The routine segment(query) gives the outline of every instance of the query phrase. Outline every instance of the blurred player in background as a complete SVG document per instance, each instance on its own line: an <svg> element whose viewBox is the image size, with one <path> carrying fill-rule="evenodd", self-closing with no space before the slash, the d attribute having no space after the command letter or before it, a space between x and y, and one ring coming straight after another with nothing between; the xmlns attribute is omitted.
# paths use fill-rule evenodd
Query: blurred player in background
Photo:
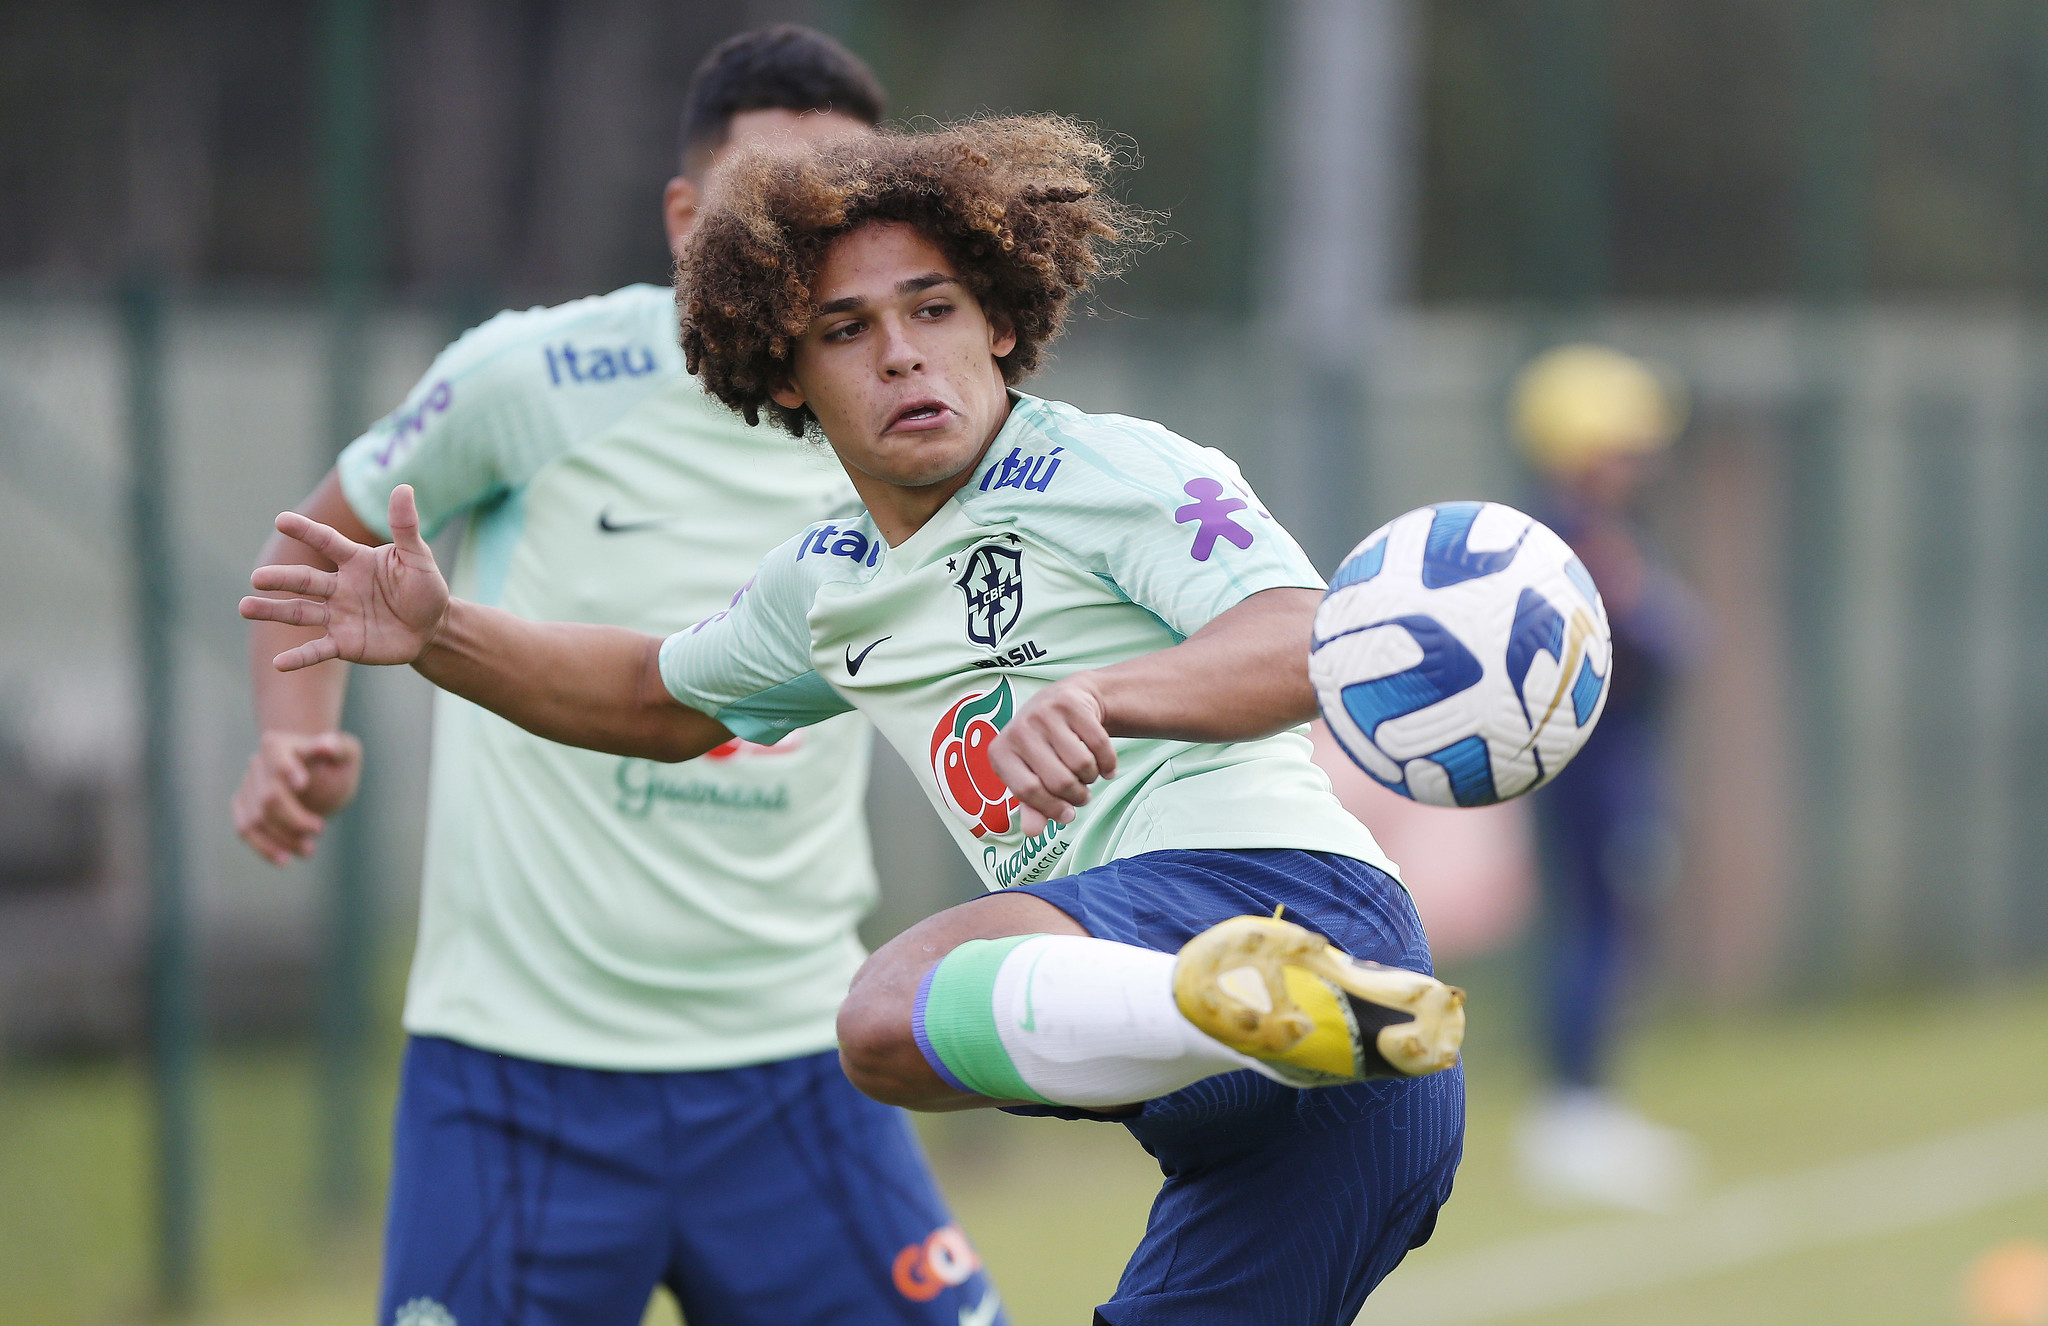
<svg viewBox="0 0 2048 1326"><path fill-rule="evenodd" d="M870 730L851 715L764 746L733 739L683 767L556 746L452 696L437 709L421 921L403 1021L409 1033L398 1112L380 1323L389 1326L636 1324L656 1283L668 1284L692 1324L999 1321L998 1301L945 1209L902 1114L855 1092L836 1058L833 1017L864 954L854 930L876 893L863 809ZM350 446L300 510L367 543L384 543L391 490L410 484L428 529L466 514L459 582L467 593L521 615L667 631L721 610L764 553L805 524L859 509L839 468L793 438L745 428L684 371L671 290L642 285L556 307L499 315L446 348L401 407ZM733 37L703 61L690 87L680 174L666 185L662 216L679 252L728 152L749 142L865 136L884 113L884 93L863 63L820 34L786 25ZM273 863L311 852L325 820L352 796L361 749L340 725L346 665L282 674L269 661L309 633L267 622L254 628L250 664L262 736L233 809L243 839ZM324 565L312 548L279 536L263 560Z"/></svg>
<svg viewBox="0 0 2048 1326"><path fill-rule="evenodd" d="M867 505L857 518L818 523L773 551L729 609L666 638L576 623L537 623L449 596L403 486L392 493L393 546L370 549L287 512L278 524L324 549L340 570L265 566L253 583L310 597L243 600L247 616L323 626L325 634L276 660L287 670L334 657L403 665L540 733L623 753L685 760L738 734L769 743L858 708L909 761L990 893L911 927L865 964L838 1019L843 1062L864 1092L921 1110L1008 1107L1125 1122L1166 1174L1145 1234L1101 1322L1349 1326L1370 1289L1433 1229L1463 1148L1462 995L1436 981L1415 910L1369 833L1336 802L1301 730L1317 710L1306 655L1323 581L1225 457L1142 420L1096 415L1013 391L1063 328L1073 301L1146 227L1106 191L1117 156L1080 126L1050 117L1014 117L738 157L683 257L684 346L708 389L736 411L827 442Z"/></svg>
<svg viewBox="0 0 2048 1326"><path fill-rule="evenodd" d="M1641 955L1654 888L1670 876L1673 842L1663 730L1670 692L1691 638L1690 596L1648 546L1636 509L1648 481L1683 425L1683 404L1647 365L1618 351L1573 344L1544 353L1523 371L1512 394L1513 424L1523 454L1545 486L1536 513L1573 547L1600 587L1613 634L1613 680L1601 721L1573 762L1534 795L1546 916L1544 1009L1550 1092L1523 1120L1519 1139L1524 1180L1538 1198L1659 1209L1681 1198L1692 1182L1697 1161L1689 1138L1640 1117L1609 1091L1616 1016L1632 960Z"/></svg>

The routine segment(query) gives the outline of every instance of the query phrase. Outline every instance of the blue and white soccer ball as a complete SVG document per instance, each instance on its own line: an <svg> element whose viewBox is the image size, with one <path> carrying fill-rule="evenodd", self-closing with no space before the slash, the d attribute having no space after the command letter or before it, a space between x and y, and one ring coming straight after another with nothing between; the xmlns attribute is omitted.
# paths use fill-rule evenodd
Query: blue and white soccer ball
<svg viewBox="0 0 2048 1326"><path fill-rule="evenodd" d="M1326 723L1350 758L1380 783L1415 800L1441 806L1480 806L1527 793L1557 774L1585 742L1605 705L1612 655L1605 608L1586 568L1558 535L1529 516L1499 503L1459 500L1407 512L1368 536L1340 565L1317 612L1309 667Z"/></svg>

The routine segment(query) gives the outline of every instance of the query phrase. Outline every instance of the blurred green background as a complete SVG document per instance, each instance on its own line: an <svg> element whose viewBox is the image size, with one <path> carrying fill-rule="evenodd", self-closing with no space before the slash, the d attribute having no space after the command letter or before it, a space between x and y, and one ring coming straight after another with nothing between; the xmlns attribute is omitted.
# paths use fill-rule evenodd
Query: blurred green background
<svg viewBox="0 0 2048 1326"><path fill-rule="evenodd" d="M234 842L222 811L252 738L233 603L264 530L457 331L491 312L667 277L655 207L689 70L719 38L774 18L818 23L873 62L903 118L1050 109L1092 120L1143 157L1128 196L1167 215L1168 240L1092 303L1038 389L1087 407L1145 415L1230 452L1326 569L1366 529L1428 499L1527 496L1501 417L1513 371L1549 343L1593 336L1656 359L1689 388L1692 420L1652 505L1656 535L1699 593L1714 629L1680 700L1678 770L1686 809L1625 1069L1627 1099L1704 1144L1705 1193L1670 1216L1621 1217L1532 1206L1513 1179L1513 1120L1536 1089L1529 1027L1537 932L1445 961L1475 995L1470 1155L1437 1238L1391 1279L1366 1321L1959 1322L1963 1269L2001 1239L2048 1237L2048 544L2048 1L2034 0L1120 0L705 2L678 0L22 0L0 7L0 1322L143 1321L161 1304L156 1104L190 1088L195 1321L365 1321L375 1296L377 1208L419 852L426 690L410 675L366 678L350 712L372 761L364 798L322 860L276 874ZM977 1116L933 1121L927 1145L1020 1324L1086 1320L1138 1235L1157 1171L1119 1129ZM903 770L883 755L873 795L886 894L867 936L878 941L971 887ZM151 575L172 588L155 648L132 606ZM164 551L137 559L129 541L154 527Z"/></svg>

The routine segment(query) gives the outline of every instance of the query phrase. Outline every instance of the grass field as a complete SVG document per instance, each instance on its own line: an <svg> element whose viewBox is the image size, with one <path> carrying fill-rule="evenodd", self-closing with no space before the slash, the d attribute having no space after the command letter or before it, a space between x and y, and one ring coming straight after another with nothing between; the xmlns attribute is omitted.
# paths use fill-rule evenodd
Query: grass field
<svg viewBox="0 0 2048 1326"><path fill-rule="evenodd" d="M2002 1238L2048 1235L2048 984L1749 1020L1669 1024L1646 1031L1629 1057L1628 1093L1652 1115L1696 1133L1709 1156L1709 1189L1690 1211L1634 1218L1535 1207L1518 1192L1510 1165L1511 1123L1530 1081L1510 1034L1478 1035L1470 1051L1471 1125L1466 1163L1436 1238L1390 1278L1364 1320L1388 1323L1510 1321L1530 1326L1723 1323L1879 1326L1963 1322L1956 1293L1965 1265ZM145 1321L148 1278L145 1099L140 1074L129 1064L0 1067L0 1321L54 1325ZM313 1212L310 1070L303 1052L275 1047L216 1052L206 1066L205 1326L367 1326L373 1310L376 1250L367 1221L329 1228ZM1021 1326L1086 1322L1140 1233L1157 1172L1117 1127L969 1114L932 1120L925 1131L935 1164ZM2017 1119L2017 1125L1923 1153L1922 1144ZM1504 1007L1481 985L1474 1008ZM673 1310L657 1303L649 1320L674 1322Z"/></svg>

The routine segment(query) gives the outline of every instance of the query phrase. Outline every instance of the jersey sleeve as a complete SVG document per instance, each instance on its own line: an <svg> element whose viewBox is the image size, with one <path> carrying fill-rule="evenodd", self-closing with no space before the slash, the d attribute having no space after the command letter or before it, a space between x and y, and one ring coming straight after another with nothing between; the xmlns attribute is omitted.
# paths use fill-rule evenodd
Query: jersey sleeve
<svg viewBox="0 0 2048 1326"><path fill-rule="evenodd" d="M1021 454L997 458L982 478L993 495L1007 465L1031 467L1013 470L1004 504L1014 506L1019 524L1053 526L1060 540L1127 599L1150 611L1184 638L1254 593L1279 587L1323 588L1325 583L1299 545L1266 510L1230 458L1215 449L1198 446L1152 423L1110 416L1087 416L1087 427L1070 427L1057 415L1048 416L1040 451L1047 463ZM1051 471L1050 460L1072 461L1071 479L1065 465Z"/></svg>
<svg viewBox="0 0 2048 1326"><path fill-rule="evenodd" d="M809 531L772 552L754 577L724 610L668 637L659 650L659 666L664 685L678 702L715 717L738 737L771 745L791 732L852 710L853 706L812 669L808 615L812 587L795 569L797 547L809 536Z"/></svg>
<svg viewBox="0 0 2048 1326"><path fill-rule="evenodd" d="M400 406L348 446L336 462L342 489L354 512L368 527L387 539L389 493L400 484L413 485L425 533L430 537L453 517L522 483L567 445L563 423L541 396L540 377L529 362L545 353L535 342L532 313L505 313L472 330L444 349Z"/></svg>

